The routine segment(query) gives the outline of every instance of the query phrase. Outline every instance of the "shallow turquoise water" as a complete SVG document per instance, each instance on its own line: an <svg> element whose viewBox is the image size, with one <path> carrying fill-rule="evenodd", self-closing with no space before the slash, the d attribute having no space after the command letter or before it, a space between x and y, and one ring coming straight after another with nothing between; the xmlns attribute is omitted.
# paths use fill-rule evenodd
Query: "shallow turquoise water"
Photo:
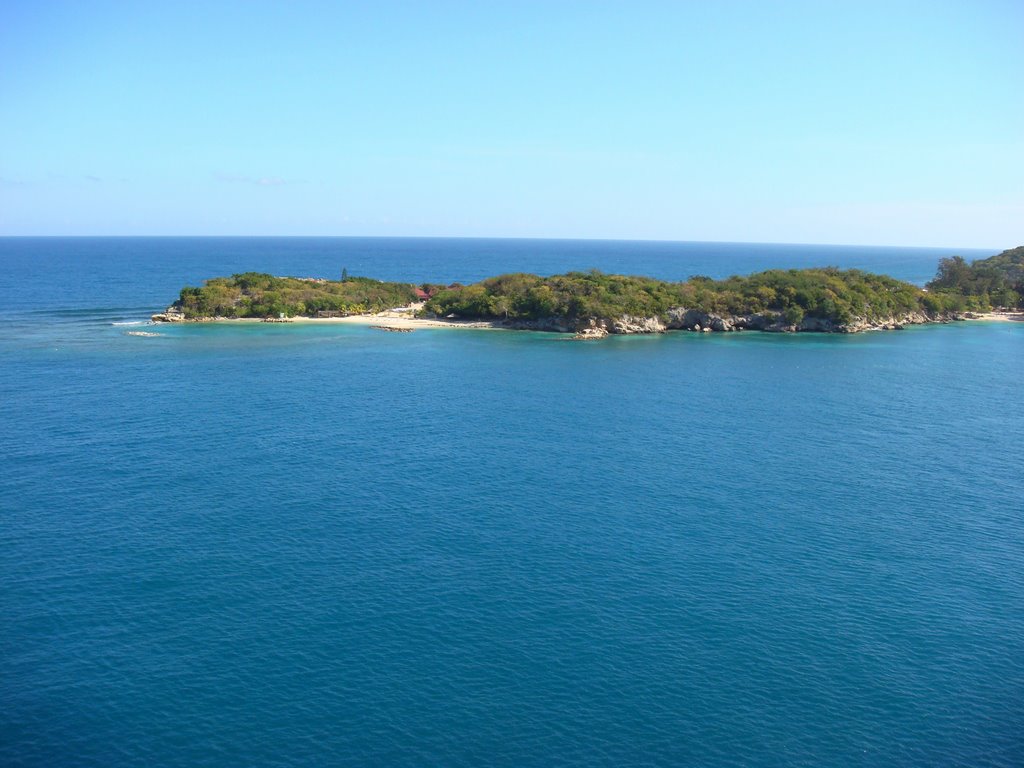
<svg viewBox="0 0 1024 768"><path fill-rule="evenodd" d="M158 338L128 337L122 325L164 301L150 295L178 270L173 241L155 249L136 242L130 274L117 254L76 255L54 244L46 261L9 239L0 251L23 285L22 306L0 313L0 763L7 765L435 764L440 765L1020 765L1024 759L1024 452L1019 383L1024 377L1024 323L973 323L849 337L679 334L570 344L553 335L440 329L393 335L358 327L202 326L163 328ZM69 288L58 302L35 277L56 264ZM448 267L460 275L482 267L455 246ZM669 259L633 245L602 259ZM575 246L546 257L584 269ZM899 251L892 259L924 271L923 255ZM210 240L209 274L225 271ZM107 303L101 285L119 275Z"/></svg>

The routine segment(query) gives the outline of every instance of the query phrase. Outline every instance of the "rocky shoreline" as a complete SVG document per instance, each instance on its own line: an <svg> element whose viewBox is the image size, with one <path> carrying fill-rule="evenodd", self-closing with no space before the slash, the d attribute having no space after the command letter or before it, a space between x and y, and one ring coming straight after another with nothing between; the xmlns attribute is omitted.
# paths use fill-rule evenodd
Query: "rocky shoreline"
<svg viewBox="0 0 1024 768"><path fill-rule="evenodd" d="M756 331L774 333L794 333L803 332L848 334L879 330L901 330L908 325L941 324L983 317L973 313L945 313L930 315L923 312L914 312L873 321L857 318L843 324L827 318L805 317L797 324L789 323L781 313L768 313L740 315L714 314L680 307L669 310L664 316L642 316L624 315L612 318L595 318L573 319L558 316L533 320L474 320L432 317L427 318L406 316L400 320L409 327L397 327L394 314L369 314L327 319L304 317L289 318L285 321L314 322L347 321L352 322L379 322L385 318L390 322L386 330L410 330L413 326L486 328L548 332L565 334L581 340L599 339L612 335L658 334L670 331L685 331L701 333L721 333L745 331ZM152 315L152 322L160 323L267 322L262 318L235 319L220 317L189 318L172 306L164 312Z"/></svg>
<svg viewBox="0 0 1024 768"><path fill-rule="evenodd" d="M695 309L678 308L669 310L666 317L649 317L625 315L615 318L590 318L576 321L556 317L527 321L500 321L496 326L513 329L570 333L581 339L596 339L611 335L656 334L674 330L709 333L720 332L756 331L779 333L813 332L850 334L876 330L900 330L909 325L940 324L975 318L972 314L947 313L932 315L916 312L874 321L858 318L844 324L825 318L806 317L796 324L788 323L781 314L722 315L706 313Z"/></svg>

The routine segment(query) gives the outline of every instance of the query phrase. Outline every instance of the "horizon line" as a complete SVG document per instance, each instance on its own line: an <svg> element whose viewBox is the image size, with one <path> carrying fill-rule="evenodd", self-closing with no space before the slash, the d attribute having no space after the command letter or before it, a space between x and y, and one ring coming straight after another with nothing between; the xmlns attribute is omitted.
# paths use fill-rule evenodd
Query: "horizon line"
<svg viewBox="0 0 1024 768"><path fill-rule="evenodd" d="M743 240L695 240L660 238L566 237L454 235L327 235L319 234L285 235L261 234L255 235L221 234L212 235L206 234L0 234L0 239L30 238L41 239L134 239L313 239L371 239L412 240L490 240L535 241L602 242L622 242L733 245L760 245L833 247L895 248L943 249L985 251L995 248L999 252L1016 246L991 246L903 245L870 243L798 242Z"/></svg>

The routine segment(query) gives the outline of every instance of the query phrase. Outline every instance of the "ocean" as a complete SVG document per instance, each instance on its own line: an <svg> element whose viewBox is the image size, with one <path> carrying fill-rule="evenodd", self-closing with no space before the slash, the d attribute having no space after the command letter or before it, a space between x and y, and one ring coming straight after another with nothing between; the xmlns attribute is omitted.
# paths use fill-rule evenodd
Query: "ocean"
<svg viewBox="0 0 1024 768"><path fill-rule="evenodd" d="M303 276L361 275L414 282L468 282L501 272L591 269L677 279L806 266L858 267L923 284L944 255L991 256L964 250L688 243L342 238L0 238L0 764L7 766L440 765L449 766L1024 766L1024 407L1024 322L973 322L849 336L679 333L574 344L554 334L440 328L393 335L354 325L145 326L187 283L248 270Z"/></svg>

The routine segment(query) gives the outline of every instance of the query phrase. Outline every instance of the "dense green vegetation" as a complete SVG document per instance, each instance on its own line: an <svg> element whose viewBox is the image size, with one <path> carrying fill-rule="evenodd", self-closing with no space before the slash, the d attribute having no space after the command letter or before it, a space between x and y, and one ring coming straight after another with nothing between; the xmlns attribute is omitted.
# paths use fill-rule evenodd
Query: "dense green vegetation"
<svg viewBox="0 0 1024 768"><path fill-rule="evenodd" d="M544 277L530 274L505 274L471 285L421 286L431 296L422 312L443 317L499 319L527 321L555 318L575 320L665 316L671 309L680 308L721 316L765 316L796 326L809 317L844 325L856 321L884 321L917 311L928 315L1003 307L1024 308L1024 246L969 264L959 256L940 260L937 276L923 289L887 276L835 268L776 270L718 280L700 276L681 282L667 282L645 277L604 274L596 270ZM350 314L373 312L416 302L417 286L348 276L345 271L340 281L284 277L252 272L208 280L203 287L184 287L175 306L189 319L207 317L313 316L322 311Z"/></svg>
<svg viewBox="0 0 1024 768"><path fill-rule="evenodd" d="M1003 252L995 256L968 264L962 257L957 256L940 260L936 277L927 286L929 291L942 296L958 309L1024 308L1024 245Z"/></svg>
<svg viewBox="0 0 1024 768"><path fill-rule="evenodd" d="M825 269L773 270L744 277L734 276L721 281L699 276L677 284L641 277L575 272L545 278L527 274L506 274L468 286L441 291L426 304L425 310L440 316L495 318L530 320L552 317L581 318L611 318L624 315L663 316L670 308L681 307L719 315L777 314L794 326L808 316L847 323L856 318L872 321L890 318L907 312L922 311L932 314L947 310L952 305L944 295L930 295L916 286L885 276L854 270Z"/></svg>
<svg viewBox="0 0 1024 768"><path fill-rule="evenodd" d="M333 311L354 314L377 311L409 304L416 300L415 285L382 281L345 275L341 282L304 278L276 277L263 273L249 272L226 278L213 278L200 287L185 287L175 305L187 318L214 317L242 318L276 316L282 313L289 316L303 315L314 316L319 311Z"/></svg>

